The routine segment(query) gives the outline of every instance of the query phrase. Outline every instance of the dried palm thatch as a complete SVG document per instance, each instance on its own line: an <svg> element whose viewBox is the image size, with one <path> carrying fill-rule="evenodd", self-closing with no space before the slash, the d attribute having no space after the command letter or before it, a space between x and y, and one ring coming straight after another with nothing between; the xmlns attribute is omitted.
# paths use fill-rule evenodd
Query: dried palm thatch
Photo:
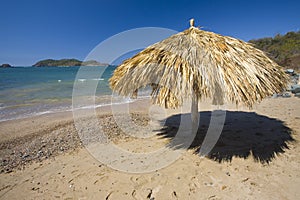
<svg viewBox="0 0 300 200"><path fill-rule="evenodd" d="M125 61L115 70L113 75L110 80L110 85L113 90L124 96L136 96L138 89L150 84L153 90L152 95L152 102L168 108L176 108L180 106L185 98L192 98L197 102L204 98L209 98L213 99L213 104L222 104L225 102L233 102L237 104L243 104L250 107L256 102L260 101L267 96L280 92L286 88L287 81L287 77L281 67L271 60L261 51L255 48L249 43L230 37L221 35L214 33L201 30L193 26L193 21L191 21L191 27L162 41L148 47L133 57Z"/></svg>

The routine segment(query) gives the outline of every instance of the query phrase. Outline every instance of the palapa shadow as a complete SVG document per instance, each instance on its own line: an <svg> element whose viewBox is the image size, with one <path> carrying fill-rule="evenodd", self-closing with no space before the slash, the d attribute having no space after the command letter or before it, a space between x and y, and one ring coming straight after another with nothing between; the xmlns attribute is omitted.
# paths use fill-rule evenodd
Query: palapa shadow
<svg viewBox="0 0 300 200"><path fill-rule="evenodd" d="M271 118L257 114L253 112L226 111L226 118L222 132L216 144L207 156L209 158L219 162L227 161L231 161L233 157L247 158L252 155L255 161L263 163L268 163L274 159L276 154L284 153L285 149L289 149L288 144L295 141L291 134L292 134L292 130L284 124L284 122L277 119ZM188 114L182 114L180 115L174 115L168 118L164 122L164 128L160 129L158 134L162 137L172 139L172 142L168 143L170 148L185 148L184 142L179 139L174 139L180 124L180 120L183 115L190 115ZM198 131L193 141L189 147L189 149L194 149L198 154L208 129L212 113L209 110L204 112L200 112L200 119Z"/></svg>

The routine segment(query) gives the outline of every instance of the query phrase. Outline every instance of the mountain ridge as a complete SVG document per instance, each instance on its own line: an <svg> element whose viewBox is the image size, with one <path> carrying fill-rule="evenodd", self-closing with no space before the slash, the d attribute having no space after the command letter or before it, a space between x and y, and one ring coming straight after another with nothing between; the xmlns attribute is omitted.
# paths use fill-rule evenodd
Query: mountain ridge
<svg viewBox="0 0 300 200"><path fill-rule="evenodd" d="M251 43L257 48L265 52L269 57L280 65L285 68L291 68L295 70L300 71L300 31L295 32L291 31L292 32L288 32L284 35L278 34L273 37L268 37L257 39L249 40L249 43Z"/></svg>
<svg viewBox="0 0 300 200"><path fill-rule="evenodd" d="M71 59L61 59L57 60L53 59L47 59L41 60L37 62L33 65L31 66L36 67L51 67L53 66L58 67L62 67L79 66L106 66L110 65L106 63L102 63L95 60L83 61L81 61L73 58Z"/></svg>

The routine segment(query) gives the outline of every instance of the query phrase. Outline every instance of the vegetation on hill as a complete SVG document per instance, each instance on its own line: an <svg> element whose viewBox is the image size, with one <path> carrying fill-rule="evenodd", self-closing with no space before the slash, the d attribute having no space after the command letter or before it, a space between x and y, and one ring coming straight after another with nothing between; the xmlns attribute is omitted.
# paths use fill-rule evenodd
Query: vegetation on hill
<svg viewBox="0 0 300 200"><path fill-rule="evenodd" d="M260 39L252 40L248 41L253 44L254 44L255 47L260 49L267 53L271 59L275 61L280 65L287 68L292 68L296 70L300 70L300 31L296 32L289 32L284 35L277 34L274 38L270 37Z"/></svg>
<svg viewBox="0 0 300 200"><path fill-rule="evenodd" d="M58 60L50 59L45 59L47 60L42 60L38 62L33 65L35 67L39 67L56 66L107 66L108 64L98 62L94 60L89 61L85 61L85 62L75 59L62 59Z"/></svg>
<svg viewBox="0 0 300 200"><path fill-rule="evenodd" d="M49 59L45 59L47 60L42 60L33 65L33 66L37 67L48 66L80 66L82 62L76 59L63 59L59 60Z"/></svg>
<svg viewBox="0 0 300 200"><path fill-rule="evenodd" d="M80 65L87 66L106 66L110 65L106 63L101 63L97 61L93 60L91 60L87 61L82 62L82 64Z"/></svg>

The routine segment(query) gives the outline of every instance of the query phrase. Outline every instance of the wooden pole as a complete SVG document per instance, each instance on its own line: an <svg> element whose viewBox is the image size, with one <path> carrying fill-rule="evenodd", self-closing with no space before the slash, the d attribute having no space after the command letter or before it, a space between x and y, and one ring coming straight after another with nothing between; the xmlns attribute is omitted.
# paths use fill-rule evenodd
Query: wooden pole
<svg viewBox="0 0 300 200"><path fill-rule="evenodd" d="M194 91L193 90L192 99L191 113L192 127L192 132L193 134L197 132L198 130L199 121L198 104L198 98Z"/></svg>

